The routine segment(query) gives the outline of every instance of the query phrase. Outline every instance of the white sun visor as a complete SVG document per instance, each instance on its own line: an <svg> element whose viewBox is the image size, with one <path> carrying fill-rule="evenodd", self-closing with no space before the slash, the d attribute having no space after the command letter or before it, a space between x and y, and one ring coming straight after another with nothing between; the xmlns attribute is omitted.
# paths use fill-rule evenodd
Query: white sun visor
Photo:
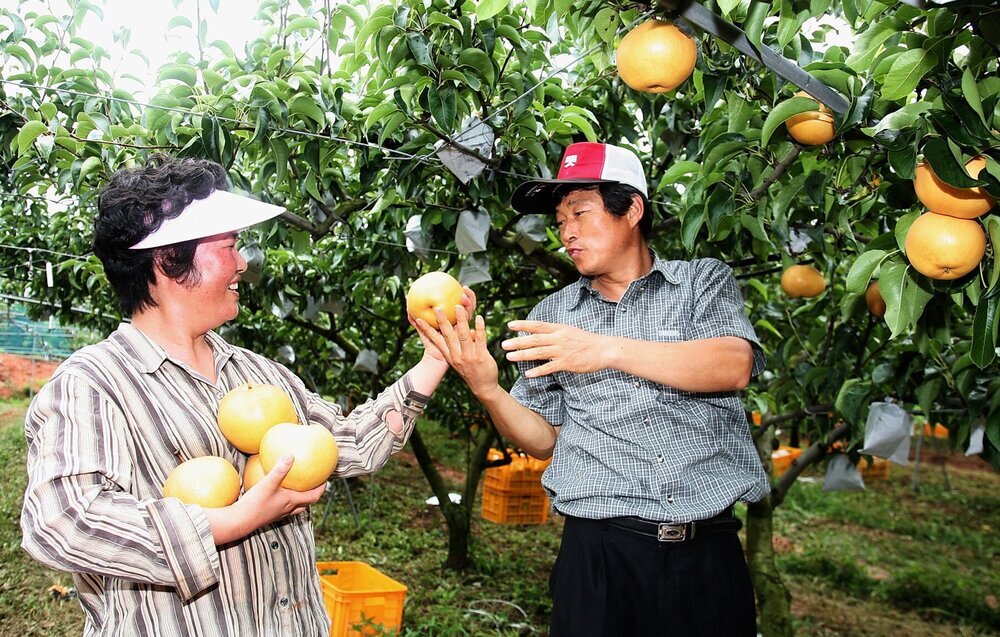
<svg viewBox="0 0 1000 637"><path fill-rule="evenodd" d="M206 198L193 200L177 217L165 220L159 228L134 245L129 249L144 249L164 246L176 243L240 230L273 218L285 211L284 207L270 204L245 196L222 190L215 190Z"/></svg>

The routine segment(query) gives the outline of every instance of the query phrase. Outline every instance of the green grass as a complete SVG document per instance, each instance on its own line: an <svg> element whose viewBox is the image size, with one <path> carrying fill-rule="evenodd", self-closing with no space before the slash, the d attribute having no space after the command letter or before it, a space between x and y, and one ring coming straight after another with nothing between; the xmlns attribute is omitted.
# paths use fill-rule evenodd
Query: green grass
<svg viewBox="0 0 1000 637"><path fill-rule="evenodd" d="M949 489L937 466L923 465L920 492L911 491L909 469L894 466L889 480L869 483L867 491L855 493L823 493L820 484L799 482L774 516L779 566L792 593L797 634L810 637L1000 635L1000 569L996 568L1000 554L1000 476L989 471L949 469ZM359 560L367 563L408 586L402 635L544 635L550 611L546 580L558 547L561 522L555 518L540 526L502 526L481 520L477 506L473 521L473 565L461 574L445 570L447 529L438 510L424 503L430 493L412 455L402 454L375 477L349 480L359 517L357 524L350 513L341 484L313 509L319 561ZM23 401L0 403L0 507L0 635L80 635L83 615L75 601L59 601L47 591L52 584L72 585L71 577L37 566L21 551L18 521L24 484ZM466 443L433 426L422 423L421 431L453 483L466 466ZM331 514L320 526L327 504Z"/></svg>
<svg viewBox="0 0 1000 637"><path fill-rule="evenodd" d="M81 635L83 631L83 614L76 599L59 600L48 590L54 585L73 587L71 575L48 570L31 560L20 547L19 515L27 479L25 468L25 442L22 426L27 400L20 399L12 401L0 401L0 488L0 635L16 635L26 637L46 637L52 635Z"/></svg>
<svg viewBox="0 0 1000 637"><path fill-rule="evenodd" d="M866 491L823 493L820 484L798 483L776 515L775 533L792 542L778 557L778 566L794 588L821 587L826 593L861 600L867 599L905 613L943 631L934 634L988 635L1000 632L1000 571L996 568L1000 554L1000 494L1000 477L991 472L949 468L947 484L938 466L923 465L919 492L912 491L912 469L893 466L890 480L870 483Z"/></svg>

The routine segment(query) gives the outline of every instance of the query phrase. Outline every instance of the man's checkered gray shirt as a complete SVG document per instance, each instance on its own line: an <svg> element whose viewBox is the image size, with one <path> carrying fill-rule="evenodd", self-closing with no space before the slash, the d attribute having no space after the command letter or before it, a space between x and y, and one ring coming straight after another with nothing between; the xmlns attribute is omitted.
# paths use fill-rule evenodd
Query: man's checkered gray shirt
<svg viewBox="0 0 1000 637"><path fill-rule="evenodd" d="M562 372L530 380L522 374L535 363L519 363L521 375L510 392L517 400L560 428L552 463L542 479L559 513L584 518L635 516L657 521L684 522L711 517L736 501L757 501L769 493L768 481L752 439L738 392L689 393L613 369L581 374ZM763 371L765 359L730 268L716 259L665 262L654 256L652 272L632 282L619 302L608 301L584 278L546 298L531 311L529 320L568 324L590 332L649 341L676 342L727 336L743 337L753 345L753 376Z"/></svg>

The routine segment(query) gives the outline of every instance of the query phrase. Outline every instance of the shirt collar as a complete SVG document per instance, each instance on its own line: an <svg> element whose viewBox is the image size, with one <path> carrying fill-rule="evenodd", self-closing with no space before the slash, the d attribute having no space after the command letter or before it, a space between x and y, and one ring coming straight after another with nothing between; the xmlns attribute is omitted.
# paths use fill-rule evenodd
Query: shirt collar
<svg viewBox="0 0 1000 637"><path fill-rule="evenodd" d="M166 351L140 330L130 323L124 322L119 325L112 337L131 357L136 363L139 370L144 373L154 373L168 357ZM207 340L213 349L219 369L235 354L236 349L214 332L210 331L205 335Z"/></svg>
<svg viewBox="0 0 1000 637"><path fill-rule="evenodd" d="M676 285L681 283L680 269L683 263L682 261L662 261L654 251L650 250L653 261L651 271L639 279L640 280L648 278L656 273L669 283ZM577 287L577 294L571 298L575 299L570 306L571 310L576 309L587 296L596 296L597 292L592 288L592 280L588 277L582 277L572 284Z"/></svg>

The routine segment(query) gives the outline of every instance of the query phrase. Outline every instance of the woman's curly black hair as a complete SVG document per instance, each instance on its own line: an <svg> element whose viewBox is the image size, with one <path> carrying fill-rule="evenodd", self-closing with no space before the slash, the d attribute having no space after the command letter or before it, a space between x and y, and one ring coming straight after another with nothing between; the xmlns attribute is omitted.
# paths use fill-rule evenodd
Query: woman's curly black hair
<svg viewBox="0 0 1000 637"><path fill-rule="evenodd" d="M116 293L121 311L127 316L156 305L150 294L150 286L155 280L154 267L158 267L165 275L182 283L197 283L198 275L193 262L198 239L156 248L131 250L130 246L134 245L159 228L166 219L175 217L194 200L205 198L216 190L228 190L226 172L222 166L212 161L188 158L178 159L159 154L151 155L144 167L118 170L114 173L100 193L94 231L93 250L102 263L108 280Z"/></svg>

